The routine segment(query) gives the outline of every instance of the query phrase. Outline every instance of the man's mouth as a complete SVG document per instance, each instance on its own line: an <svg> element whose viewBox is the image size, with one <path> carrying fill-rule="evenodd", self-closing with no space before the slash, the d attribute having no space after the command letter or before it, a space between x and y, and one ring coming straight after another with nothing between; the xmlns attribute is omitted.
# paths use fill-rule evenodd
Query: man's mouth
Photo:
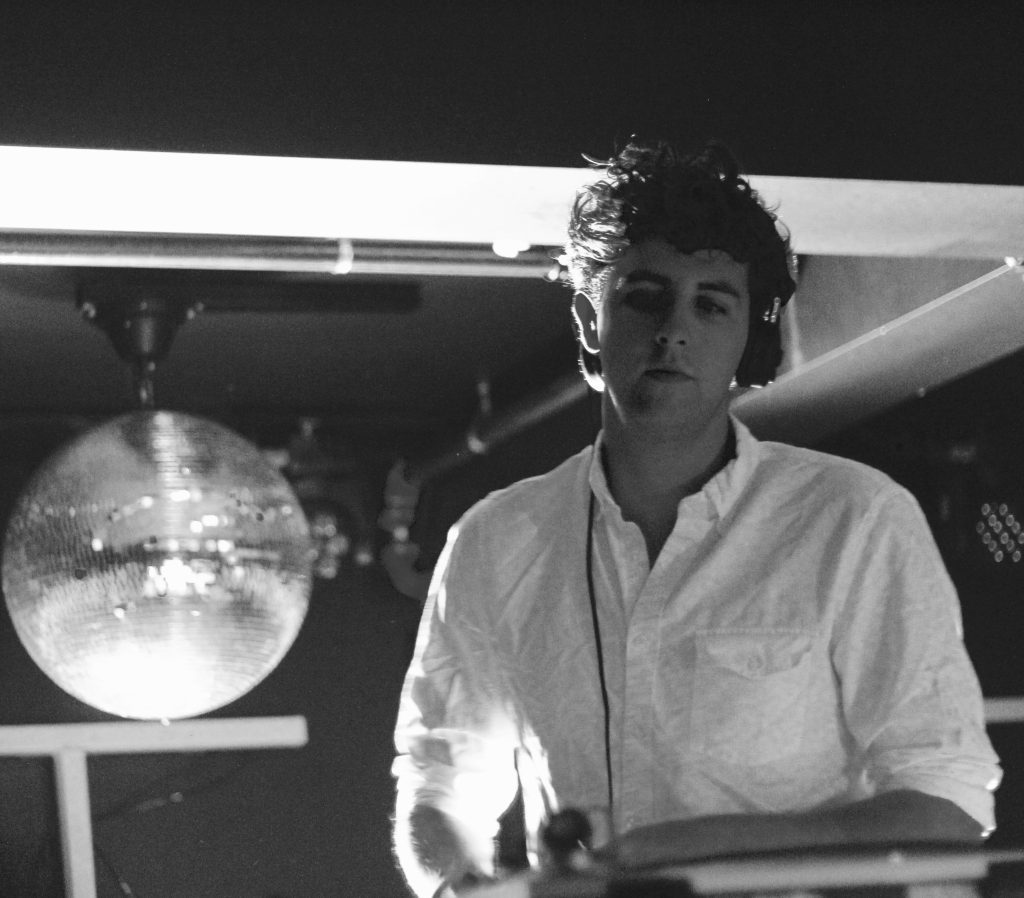
<svg viewBox="0 0 1024 898"><path fill-rule="evenodd" d="M670 381L676 381L693 380L692 376L682 369L666 367L655 367L646 370L643 375L652 380L672 382Z"/></svg>

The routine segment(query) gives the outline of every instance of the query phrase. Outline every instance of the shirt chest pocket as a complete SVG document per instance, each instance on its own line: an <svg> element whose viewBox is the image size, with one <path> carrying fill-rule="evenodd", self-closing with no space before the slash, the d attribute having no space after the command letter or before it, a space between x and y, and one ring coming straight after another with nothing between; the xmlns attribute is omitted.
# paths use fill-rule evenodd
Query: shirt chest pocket
<svg viewBox="0 0 1024 898"><path fill-rule="evenodd" d="M696 660L691 731L695 750L732 763L755 765L776 761L798 752L802 741L811 665L812 634L807 631L745 630L739 631L704 631L696 635Z"/></svg>

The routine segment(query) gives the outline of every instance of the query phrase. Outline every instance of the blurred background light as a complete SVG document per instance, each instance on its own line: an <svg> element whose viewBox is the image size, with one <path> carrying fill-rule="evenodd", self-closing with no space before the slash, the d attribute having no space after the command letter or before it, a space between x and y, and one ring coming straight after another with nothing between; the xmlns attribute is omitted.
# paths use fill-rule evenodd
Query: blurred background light
<svg viewBox="0 0 1024 898"><path fill-rule="evenodd" d="M980 509L980 517L975 526L975 530L984 545L991 554L992 560L997 563L1020 563L1024 554L1024 534L1020 518L1006 502L985 502Z"/></svg>

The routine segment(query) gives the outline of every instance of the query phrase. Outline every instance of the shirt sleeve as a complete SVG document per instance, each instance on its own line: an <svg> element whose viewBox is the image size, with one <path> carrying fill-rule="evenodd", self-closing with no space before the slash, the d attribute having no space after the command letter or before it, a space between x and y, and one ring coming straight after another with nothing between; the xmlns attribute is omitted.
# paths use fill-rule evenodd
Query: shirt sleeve
<svg viewBox="0 0 1024 898"><path fill-rule="evenodd" d="M436 565L418 633L413 658L403 686L395 735L397 754L393 767L397 790L396 821L404 820L415 806L431 806L445 813L463 837L481 869L486 870L492 862L498 819L516 795L517 783L515 768L516 727L510 694L503 684L488 612L491 600L487 595L489 562L456 524Z"/></svg>
<svg viewBox="0 0 1024 898"><path fill-rule="evenodd" d="M845 565L851 587L834 629L833 657L839 679L846 724L861 754L869 785L876 793L908 788L953 801L990 832L995 826L993 792L1001 779L1000 765L985 731L983 700L979 682L964 645L959 601L918 503L903 489L892 484L876 498Z"/></svg>

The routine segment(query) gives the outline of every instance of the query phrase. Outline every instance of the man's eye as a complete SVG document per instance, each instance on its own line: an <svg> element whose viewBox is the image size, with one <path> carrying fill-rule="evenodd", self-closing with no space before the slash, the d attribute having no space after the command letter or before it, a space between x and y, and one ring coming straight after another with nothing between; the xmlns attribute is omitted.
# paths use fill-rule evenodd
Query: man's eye
<svg viewBox="0 0 1024 898"><path fill-rule="evenodd" d="M623 303L639 311L646 312L656 312L663 309L669 300L665 290L639 289L634 288L626 292L623 296Z"/></svg>
<svg viewBox="0 0 1024 898"><path fill-rule="evenodd" d="M715 315L724 315L728 313L727 307L723 304L709 297L699 296L697 299L697 307L700 311Z"/></svg>

